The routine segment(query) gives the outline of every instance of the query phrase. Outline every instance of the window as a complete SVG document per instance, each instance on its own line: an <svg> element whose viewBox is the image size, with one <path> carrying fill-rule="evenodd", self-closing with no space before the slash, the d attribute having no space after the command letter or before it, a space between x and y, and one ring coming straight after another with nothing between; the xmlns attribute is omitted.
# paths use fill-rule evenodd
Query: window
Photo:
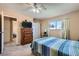
<svg viewBox="0 0 79 59"><path fill-rule="evenodd" d="M50 29L62 29L62 21L58 20L54 20L56 21L53 21L49 23L50 27Z"/></svg>

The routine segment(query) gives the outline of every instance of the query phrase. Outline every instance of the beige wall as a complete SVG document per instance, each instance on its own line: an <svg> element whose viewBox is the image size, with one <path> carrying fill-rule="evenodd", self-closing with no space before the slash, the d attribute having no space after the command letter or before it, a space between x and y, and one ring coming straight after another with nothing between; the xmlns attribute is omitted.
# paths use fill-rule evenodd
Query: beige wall
<svg viewBox="0 0 79 59"><path fill-rule="evenodd" d="M68 18L70 21L70 35L71 39L76 40L78 40L79 38L79 11L74 11L76 12L73 12L63 15L55 17L52 17L48 19L44 19L43 21L43 19L40 21L41 25L41 33L43 33L45 28L48 30L49 36L53 36L60 37L61 35L61 31L60 30L56 30L52 31L54 30L49 30L49 22L54 19L59 19L64 20L62 19Z"/></svg>
<svg viewBox="0 0 79 59"><path fill-rule="evenodd" d="M20 44L21 34L20 30L21 28L21 22L26 19L29 21L33 22L33 18L29 16L19 13L17 13L17 12L7 8L2 8L4 9L0 8L0 15L2 10L3 10L4 17L5 16L12 17L17 19L17 21L13 21L13 32L16 33L17 36L15 40L16 40L16 44Z"/></svg>

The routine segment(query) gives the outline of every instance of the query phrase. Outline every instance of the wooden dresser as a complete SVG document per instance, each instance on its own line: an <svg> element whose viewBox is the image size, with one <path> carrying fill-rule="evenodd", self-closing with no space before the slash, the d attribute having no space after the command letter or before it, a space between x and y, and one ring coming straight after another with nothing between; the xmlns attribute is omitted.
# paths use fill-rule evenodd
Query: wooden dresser
<svg viewBox="0 0 79 59"><path fill-rule="evenodd" d="M22 28L21 31L21 45L23 45L31 43L33 40L33 35L32 28Z"/></svg>

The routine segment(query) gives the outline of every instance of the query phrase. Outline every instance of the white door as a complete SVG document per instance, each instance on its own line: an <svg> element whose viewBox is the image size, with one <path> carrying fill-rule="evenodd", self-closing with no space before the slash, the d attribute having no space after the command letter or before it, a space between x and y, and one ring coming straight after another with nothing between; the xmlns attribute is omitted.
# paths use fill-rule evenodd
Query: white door
<svg viewBox="0 0 79 59"><path fill-rule="evenodd" d="M40 23L33 23L33 40L40 38Z"/></svg>
<svg viewBox="0 0 79 59"><path fill-rule="evenodd" d="M2 51L2 24L1 15L0 18L0 54Z"/></svg>

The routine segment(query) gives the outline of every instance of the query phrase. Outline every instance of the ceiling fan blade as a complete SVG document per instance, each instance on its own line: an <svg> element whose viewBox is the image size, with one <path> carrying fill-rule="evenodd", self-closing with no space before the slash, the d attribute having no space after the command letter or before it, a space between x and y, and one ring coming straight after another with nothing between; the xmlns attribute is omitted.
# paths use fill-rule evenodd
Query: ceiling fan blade
<svg viewBox="0 0 79 59"><path fill-rule="evenodd" d="M17 7L22 8L27 8L31 7L31 6L25 3L19 3L18 2Z"/></svg>
<svg viewBox="0 0 79 59"><path fill-rule="evenodd" d="M39 5L41 6L41 8L46 10L47 9L43 4Z"/></svg>

